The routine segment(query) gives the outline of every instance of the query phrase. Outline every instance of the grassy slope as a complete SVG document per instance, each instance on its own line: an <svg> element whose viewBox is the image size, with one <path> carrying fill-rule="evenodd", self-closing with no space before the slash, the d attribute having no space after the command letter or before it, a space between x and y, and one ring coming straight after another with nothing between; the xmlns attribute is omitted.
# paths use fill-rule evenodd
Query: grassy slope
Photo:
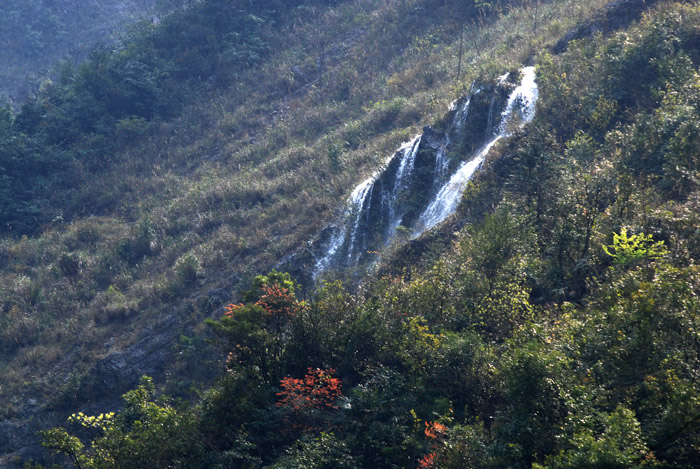
<svg viewBox="0 0 700 469"><path fill-rule="evenodd" d="M111 209L109 215L79 219L67 226L58 221L34 239L2 240L0 285L2 309L8 312L2 333L6 351L0 364L2 414L8 418L23 410L27 396L50 402L60 390L70 386L69 374L81 375L99 359L137 341L149 325L176 311L193 325L212 312L217 303L206 301L206 292L219 286L229 293L246 274L262 272L317 233L338 208L357 182L375 170L396 147L444 112L449 102L463 92L476 76L495 76L532 58L544 47L555 43L572 25L591 16L605 1L554 1L540 7L536 29L532 11L518 9L508 12L491 27L469 33L463 77L455 81L458 35L448 11L421 11L419 1L392 2L361 0L323 12L320 28L329 51L346 37L353 40L328 62L322 83L305 87L291 71L297 65L309 80L314 73L319 27L302 16L281 34L274 58L230 89L205 95L176 121L159 125L139 143L126 150L128 158L82 190L86 207L98 201ZM150 254L131 263L120 257L118 245L146 239ZM195 285L183 280L183 261L198 265ZM327 155L334 145L341 147L340 167L334 169ZM68 276L72 259L77 261L78 269Z"/></svg>

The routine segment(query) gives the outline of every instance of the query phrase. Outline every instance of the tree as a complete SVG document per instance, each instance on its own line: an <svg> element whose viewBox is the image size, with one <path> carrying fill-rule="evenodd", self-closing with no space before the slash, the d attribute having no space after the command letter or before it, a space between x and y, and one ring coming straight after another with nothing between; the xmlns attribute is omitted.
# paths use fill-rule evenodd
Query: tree
<svg viewBox="0 0 700 469"><path fill-rule="evenodd" d="M619 406L610 415L604 415L602 424L604 429L602 434L595 434L591 429L586 429L574 435L570 443L571 449L561 451L557 454L547 458L544 465L534 464L533 469L597 468L652 467L656 466L656 461L643 439L640 423L635 419L634 413L625 407Z"/></svg>
<svg viewBox="0 0 700 469"><path fill-rule="evenodd" d="M189 410L177 410L169 404L159 404L153 401L155 390L152 379L144 376L137 388L124 394L125 408L120 412L89 416L80 412L71 416L69 421L98 434L87 450L79 439L71 435L63 428L56 428L41 432L44 446L68 456L76 467L83 469L114 469L128 467L191 467L200 463L203 456L203 448L199 442L195 415Z"/></svg>
<svg viewBox="0 0 700 469"><path fill-rule="evenodd" d="M273 383L280 379L283 366L282 358L287 349L292 319L306 306L297 300L294 294L294 285L288 273L280 273L273 270L270 274L258 276L254 279L252 288L244 293L243 297L251 301L246 304L232 304L227 307L223 317L219 321L207 320L207 323L223 342L224 351L228 354L227 365L231 371L241 367L250 370L257 370L266 383Z"/></svg>
<svg viewBox="0 0 700 469"><path fill-rule="evenodd" d="M286 450L286 454L275 464L269 467L273 469L353 469L362 467L351 452L347 444L332 433L321 432L319 436L311 440L304 439L300 440L293 446Z"/></svg>
<svg viewBox="0 0 700 469"><path fill-rule="evenodd" d="M610 246L602 246L605 253L612 257L616 265L628 265L637 263L643 259L654 260L658 260L666 256L668 253L663 241L654 242L651 234L640 234L629 236L627 234L627 229L623 228L619 234L613 234L613 244Z"/></svg>
<svg viewBox="0 0 700 469"><path fill-rule="evenodd" d="M333 377L335 370L331 369L315 369L309 368L307 373L302 379L298 379L290 377L282 378L281 383L282 391L277 394L281 398L276 405L290 408L293 412L301 412L314 409L326 409L337 408L336 402L342 394L341 389L341 383L339 379Z"/></svg>

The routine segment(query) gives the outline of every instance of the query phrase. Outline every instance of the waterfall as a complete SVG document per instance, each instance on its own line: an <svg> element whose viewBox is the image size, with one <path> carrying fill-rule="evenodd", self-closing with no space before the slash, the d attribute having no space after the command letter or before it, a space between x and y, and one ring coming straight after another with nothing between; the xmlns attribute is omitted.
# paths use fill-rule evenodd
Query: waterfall
<svg viewBox="0 0 700 469"><path fill-rule="evenodd" d="M498 141L505 137L509 136L509 129L514 124L522 127L533 119L535 114L535 107L538 96L538 90L535 80L535 67L527 67L522 70L523 77L521 83L511 94L507 104L501 115L501 121L496 134L471 160L463 162L449 181L442 186L433 200L420 217L418 226L413 235L417 236L432 228L444 220L455 211L462 194L468 182L479 167L490 150ZM493 118L489 112L489 121Z"/></svg>
<svg viewBox="0 0 700 469"><path fill-rule="evenodd" d="M369 211L371 201L368 197L374 184L374 179L370 178L356 187L351 195L350 202L351 212L354 217L354 221L350 235L350 245L348 251L348 262L354 261L356 246L358 243L358 236L361 222ZM367 205L367 210L362 209Z"/></svg>
<svg viewBox="0 0 700 469"><path fill-rule="evenodd" d="M339 223L328 226L324 231L323 241L318 241L322 255L316 260L314 277L331 268L353 268L377 260L375 254L392 242L401 226L407 227L415 238L435 226L454 213L468 182L479 167L492 147L501 139L510 135L512 130L523 126L534 118L535 106L538 96L534 67L522 68L522 81L517 85L509 82L510 73L499 77L495 85L483 86L473 85L469 95L454 102L450 107L451 119L443 132L439 134L428 125L422 134L403 144L385 164L383 169L354 188L349 198ZM450 154L464 154L466 148L471 155L450 171Z"/></svg>
<svg viewBox="0 0 700 469"><path fill-rule="evenodd" d="M405 191L409 188L411 181L418 151L423 136L417 136L409 144L405 145L400 152L401 156L401 160L399 168L394 179L394 186L389 199L383 198L387 203L389 210L389 217L388 230L385 237L388 244L394 236L396 231L400 225L404 214L400 212L400 201Z"/></svg>
<svg viewBox="0 0 700 469"><path fill-rule="evenodd" d="M465 104L461 108L457 108L457 103L453 103L454 109L456 112L452 126L454 131L459 132L462 130L466 122L466 119L469 111L471 100L471 94L466 100ZM477 90L476 93L477 93L481 90ZM474 91L471 92L474 93Z"/></svg>
<svg viewBox="0 0 700 469"><path fill-rule="evenodd" d="M447 157L447 148L449 145L449 137L450 136L446 135L446 140L445 144L441 146L438 150L436 154L435 171L435 181L438 181L445 177L448 169L449 161Z"/></svg>
<svg viewBox="0 0 700 469"><path fill-rule="evenodd" d="M477 156L469 161L463 162L447 183L442 186L433 200L420 217L418 227L414 230L413 235L415 237L419 236L424 232L429 230L444 220L455 211L462 194L468 182L474 173L480 166L489 150L497 143L500 137L497 137L492 140L479 152Z"/></svg>
<svg viewBox="0 0 700 469"><path fill-rule="evenodd" d="M536 82L536 76L535 67L532 66L521 69L522 77L521 83L513 92L510 96L506 109L503 111L503 115L510 117L516 109L520 112L520 128L531 121L535 118L536 104L539 95L539 91ZM507 131L504 119L499 130L502 134Z"/></svg>
<svg viewBox="0 0 700 469"><path fill-rule="evenodd" d="M354 249L355 241L363 213L362 207L364 206L367 195L374 182L374 176L357 185L350 196L348 205L343 215L343 219L349 219L352 215L353 225L352 223L351 243L347 253L349 257L348 261L352 261L352 253ZM331 265L334 258L346 242L346 230L342 227L332 226L330 239L326 251L326 255L317 261L314 270L314 281L320 272L327 270Z"/></svg>
<svg viewBox="0 0 700 469"><path fill-rule="evenodd" d="M352 267L361 263L369 248L378 249L382 247L393 238L405 214L402 201L411 190L417 155L421 142L422 136L418 135L410 141L403 144L399 149L386 163L384 169L357 185L351 193L342 217L343 222L342 226L330 226L326 229L331 233L326 243L325 254L316 262L314 277L332 266L343 267Z"/></svg>
<svg viewBox="0 0 700 469"><path fill-rule="evenodd" d="M339 250L345 242L345 230L337 227L331 227L332 232L326 253L326 255L321 258L316 262L312 276L314 281L316 281L319 274L327 270L331 267L334 258Z"/></svg>

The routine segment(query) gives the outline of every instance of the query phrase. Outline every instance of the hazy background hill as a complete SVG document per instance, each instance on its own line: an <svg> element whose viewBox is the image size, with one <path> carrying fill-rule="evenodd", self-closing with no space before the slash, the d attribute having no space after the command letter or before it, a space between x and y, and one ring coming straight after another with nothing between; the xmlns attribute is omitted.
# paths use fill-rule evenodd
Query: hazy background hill
<svg viewBox="0 0 700 469"><path fill-rule="evenodd" d="M113 44L119 33L129 25L144 19L150 21L171 10L184 5L186 1L150 0L5 0L0 6L0 91L0 99L21 103L29 94L35 92L59 60L64 58L72 63L83 61L97 42Z"/></svg>

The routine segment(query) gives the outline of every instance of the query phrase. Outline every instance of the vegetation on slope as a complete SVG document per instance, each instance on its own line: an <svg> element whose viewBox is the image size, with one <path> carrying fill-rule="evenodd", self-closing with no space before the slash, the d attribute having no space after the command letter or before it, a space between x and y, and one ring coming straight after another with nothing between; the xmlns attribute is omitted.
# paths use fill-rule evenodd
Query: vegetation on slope
<svg viewBox="0 0 700 469"><path fill-rule="evenodd" d="M542 99L535 122L496 152L469 189L459 217L470 222L446 248L437 235L420 259L395 259L420 268L371 282L355 294L332 282L300 303L300 289L278 274L259 278L227 315L211 325L220 339L229 372L191 409L155 401L148 381L127 396L124 411L97 419L76 415L74 423L94 430L94 452L60 429L47 434L47 442L71 454L82 466L109 467L140 459L157 465L319 467L344 463L348 467L440 467L693 465L697 449L697 257L697 66L696 6L667 2L627 33L576 42L558 57L538 52L568 29L560 18L577 8L583 20L599 5L558 2L508 10L488 29L474 28L464 60L472 65L454 88L460 41L447 2L436 2L430 16L413 9L424 2L370 2L316 9L294 11L284 38L290 48L271 56L253 72L243 72L231 86L193 91L207 100L166 121L147 116L141 143L123 145L109 167L74 187L88 202L107 187L112 198L97 218L81 220L79 210L66 211L69 227L56 220L35 237L3 241L4 273L5 393L64 386L68 409L72 390L50 374L44 383L22 372L31 364L56 371L69 360L58 351L80 333L84 347L69 358L95 362L95 353L118 326L129 333L185 299L182 313L193 323L214 312L219 302L209 293L188 301L197 292L217 286L232 289L247 265L254 271L271 264L314 234L342 197L367 172L479 75L490 77L536 56ZM183 338L178 367L188 354L199 362L203 352L196 339ZM330 25L350 39L338 50L322 34ZM304 52L328 49L323 73ZM224 270L235 280L221 280Z"/></svg>
<svg viewBox="0 0 700 469"><path fill-rule="evenodd" d="M41 227L27 238L7 237L1 242L2 328L4 414L10 417L24 411L25 403L13 396L28 394L63 408L114 391L81 384L96 361L139 342L155 322L170 321L154 330L177 340L178 328L199 323L258 271L264 271L316 234L362 175L375 169L400 143L446 108L449 101L479 74L490 77L527 56L538 41L553 40L562 23L538 31L531 27L529 10L513 9L489 29L469 23L479 50L466 51L462 60L473 63L455 89L459 36L451 3L369 2L350 5L310 5L273 18L275 29L262 23L257 30L268 46L267 59L249 70L239 70L229 85L207 84L209 76L193 77L192 88L174 116L126 117L120 108L108 109L101 120L77 119L94 108L105 110L108 94L95 101L80 75L114 78L114 93L130 90L131 81L121 82L117 63L146 60L135 54L146 45L138 40L113 54L97 52L101 69L91 61L26 105L28 110L39 109L25 132L18 128L24 113L6 117L3 155L21 155L2 162L6 172L17 171L5 194L6 206L38 214L38 218L22 216L9 219ZM559 2L539 11L543 18L561 18L568 5ZM508 48L495 37L514 44L525 35L532 38L520 48ZM582 18L594 10L595 4L576 7ZM318 52L323 54L322 82L318 82ZM215 55L207 62L228 69ZM72 130L83 122L92 133ZM184 12L170 21L191 21ZM74 142L62 141L63 126ZM145 37L158 34L159 29L146 28ZM69 112L78 102L86 113ZM344 41L333 40L332 30ZM253 12L260 19L266 10Z"/></svg>
<svg viewBox="0 0 700 469"><path fill-rule="evenodd" d="M340 282L326 283L306 301L297 300L298 287L284 274L262 276L211 327L226 358L226 373L191 409L155 401L148 380L127 396L124 411L97 420L78 415L72 420L99 431L90 451L61 428L45 433L46 443L70 455L84 467L117 467L137 458L190 467L655 467L693 467L700 458L700 395L697 386L700 342L698 293L700 289L698 219L699 51L700 7L692 3L664 2L627 31L574 42L560 55L539 54L537 60L541 97L535 122L497 149L470 186L459 216L469 221L445 249L438 235L420 259L402 260L421 267L367 282L359 293L346 290Z"/></svg>

